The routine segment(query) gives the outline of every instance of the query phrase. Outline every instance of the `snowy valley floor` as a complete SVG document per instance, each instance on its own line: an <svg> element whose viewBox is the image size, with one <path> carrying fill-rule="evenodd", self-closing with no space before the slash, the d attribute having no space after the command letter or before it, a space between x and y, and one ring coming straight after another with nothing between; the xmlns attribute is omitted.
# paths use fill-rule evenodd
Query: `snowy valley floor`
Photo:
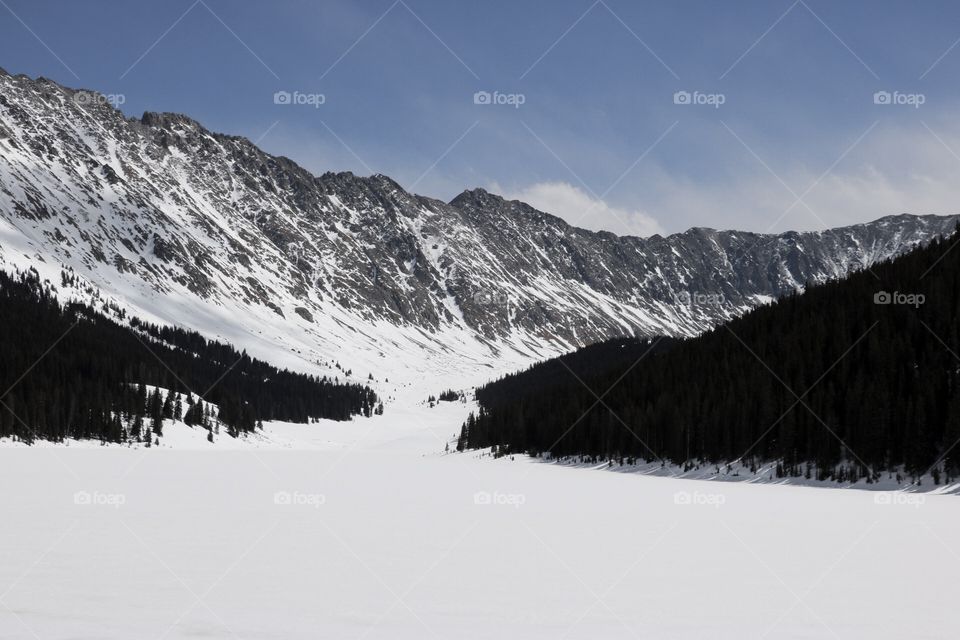
<svg viewBox="0 0 960 640"><path fill-rule="evenodd" d="M381 418L334 425L280 426L258 446L188 446L145 450L77 445L0 448L0 637L13 639L52 638L417 638L953 638L960 624L955 577L960 569L960 503L955 496L900 494L682 479L630 473L603 473L529 461L440 453L464 413L462 404L398 409Z"/></svg>

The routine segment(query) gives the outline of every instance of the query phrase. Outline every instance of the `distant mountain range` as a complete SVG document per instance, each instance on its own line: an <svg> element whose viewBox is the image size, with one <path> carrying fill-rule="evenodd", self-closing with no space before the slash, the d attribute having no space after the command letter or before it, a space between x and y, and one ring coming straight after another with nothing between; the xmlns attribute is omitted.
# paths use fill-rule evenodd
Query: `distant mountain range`
<svg viewBox="0 0 960 640"><path fill-rule="evenodd" d="M699 228L666 237L639 238L582 230L518 201L509 201L480 189L464 192L448 203L409 193L388 177L330 173L316 177L287 158L268 155L245 138L212 133L187 116L147 112L139 119L127 118L98 94L0 71L0 259L8 267L32 267L56 283L63 268L78 285L60 295L115 303L150 321L186 326L244 347L277 364L305 369L320 365L382 375L514 366L608 338L630 335L691 336L804 285L827 281L900 253L954 229L958 217L897 215L864 224L819 232L770 235Z"/></svg>
<svg viewBox="0 0 960 640"><path fill-rule="evenodd" d="M960 232L840 280L808 288L690 339L622 339L591 345L476 389L481 411L468 417L458 444L459 449L493 447L500 456L529 453L593 464L662 466L671 473L701 472L706 477L806 481L917 483L960 490L960 370L956 353L960 351L960 253Z"/></svg>

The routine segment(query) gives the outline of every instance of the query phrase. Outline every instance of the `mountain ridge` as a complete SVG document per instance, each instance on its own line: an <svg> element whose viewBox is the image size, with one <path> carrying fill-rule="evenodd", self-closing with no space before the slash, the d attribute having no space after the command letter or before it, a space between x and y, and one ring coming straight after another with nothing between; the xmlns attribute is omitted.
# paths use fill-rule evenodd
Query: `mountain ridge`
<svg viewBox="0 0 960 640"><path fill-rule="evenodd" d="M146 111L140 119L130 118L104 100L50 81L2 74L0 82L0 169L0 247L3 262L19 267L43 265L54 282L61 268L72 270L86 285L153 322L183 324L214 337L238 340L262 356L282 357L285 366L310 368L340 358L372 372L411 352L414 370L473 370L491 363L509 368L603 339L628 335L693 335L808 283L839 277L949 232L958 217L898 216L825 231L769 234L701 229L645 238L580 229L553 215L478 188L466 190L448 202L411 193L385 174L362 177L348 171L313 174L289 158L268 154L244 137L211 132L187 115Z"/></svg>
<svg viewBox="0 0 960 640"><path fill-rule="evenodd" d="M662 467L669 474L700 471L709 478L803 480L874 484L886 476L905 488L931 482L956 492L960 463L960 371L957 367L960 253L952 251L960 238L960 226L955 233L841 279L808 288L689 339L616 340L595 344L506 376L475 389L480 411L471 414L462 429L457 449L491 449L498 455L528 454L594 465ZM597 402L593 389L607 389L603 402Z"/></svg>

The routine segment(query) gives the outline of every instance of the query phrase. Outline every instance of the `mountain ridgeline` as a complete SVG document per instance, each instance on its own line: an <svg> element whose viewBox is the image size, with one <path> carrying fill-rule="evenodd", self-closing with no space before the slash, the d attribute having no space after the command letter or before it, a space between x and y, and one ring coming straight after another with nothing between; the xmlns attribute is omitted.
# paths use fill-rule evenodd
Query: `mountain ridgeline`
<svg viewBox="0 0 960 640"><path fill-rule="evenodd" d="M960 232L897 258L768 304L693 339L616 341L592 346L478 388L479 414L470 416L461 433L459 449L494 447L497 453L549 454L553 457L637 463L659 461L689 468L737 461L755 468L774 463L777 476L853 481L878 479L882 473L904 473L914 479L930 472L936 482L959 476L960 460L960 257Z"/></svg>
<svg viewBox="0 0 960 640"><path fill-rule="evenodd" d="M344 361L357 370L374 370L397 361L393 374L418 365L418 376L470 360L481 366L511 357L519 366L605 339L626 336L691 336L809 283L823 282L908 250L953 227L957 217L896 215L868 223L817 232L764 234L697 228L665 237L639 238L577 228L552 215L477 188L446 202L410 193L385 175L362 177L345 172L314 175L287 158L269 155L245 138L211 132L186 115L150 112L133 119L114 109L102 95L0 70L0 262L23 270L40 263L71 268L84 282L112 296L133 315L148 315L159 300L169 321L209 335L264 335L246 346L263 359L302 353L302 362ZM417 363L409 353L428 354Z"/></svg>
<svg viewBox="0 0 960 640"><path fill-rule="evenodd" d="M222 429L232 437L253 431L261 420L280 420L305 423L315 418L342 420L380 410L377 396L369 388L281 370L222 344L183 329L155 326L130 317L127 325L109 318L105 313L123 314L107 308L101 312L83 304L57 302L55 288L32 272L11 275L0 271L0 390L0 436L31 442L35 440L96 439L112 442L150 442L162 433L164 420L179 420L214 431ZM73 276L62 272L64 285Z"/></svg>

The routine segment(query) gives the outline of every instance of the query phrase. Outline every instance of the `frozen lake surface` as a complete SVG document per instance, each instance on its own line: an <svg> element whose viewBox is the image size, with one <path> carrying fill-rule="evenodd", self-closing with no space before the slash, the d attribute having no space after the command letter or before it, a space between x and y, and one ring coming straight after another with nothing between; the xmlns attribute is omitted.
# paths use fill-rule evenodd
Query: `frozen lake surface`
<svg viewBox="0 0 960 640"><path fill-rule="evenodd" d="M4 638L241 638L245 639L350 638L792 638L954 638L960 623L955 576L960 569L960 503L956 497L689 480L595 471L517 460L439 453L463 407L452 406L339 425L287 426L287 435L306 444L301 448L130 449L69 446L0 449L0 513L0 635Z"/></svg>

